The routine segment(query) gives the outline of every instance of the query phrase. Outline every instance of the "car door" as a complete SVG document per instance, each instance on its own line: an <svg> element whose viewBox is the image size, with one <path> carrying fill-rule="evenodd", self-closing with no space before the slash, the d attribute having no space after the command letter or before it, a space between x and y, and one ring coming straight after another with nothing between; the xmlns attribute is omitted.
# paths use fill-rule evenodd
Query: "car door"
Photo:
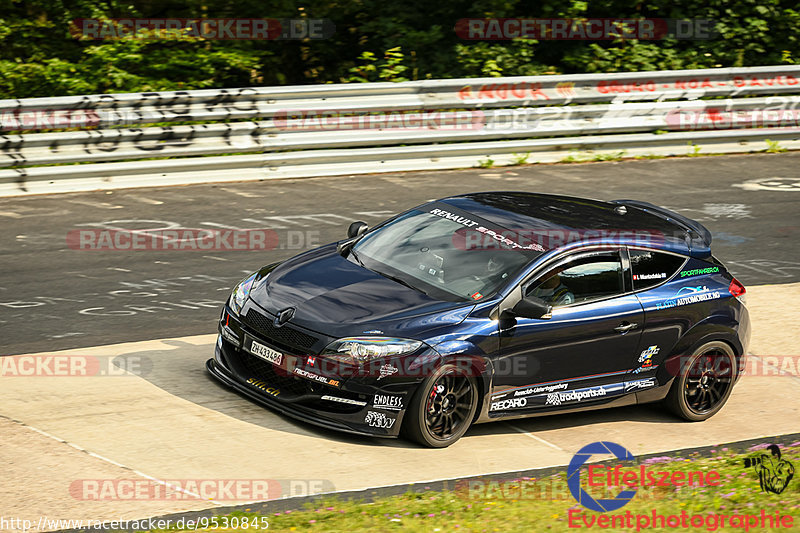
<svg viewBox="0 0 800 533"><path fill-rule="evenodd" d="M645 323L642 329L642 352L640 364L633 372L637 377L655 376L659 367L675 347L687 330L697 322L707 317L704 309L691 309L662 304L671 302L684 287L695 285L691 276L682 278L679 273L688 260L685 256L664 251L631 248L629 252L634 290L645 311Z"/></svg>
<svg viewBox="0 0 800 533"><path fill-rule="evenodd" d="M553 306L551 318L533 319L516 317L499 321L499 354L494 377L490 414L542 408L565 407L605 401L625 394L625 379L636 366L644 313L639 300L631 292L627 255L620 249L573 253L547 266L529 281L522 284L522 294L539 296Z"/></svg>

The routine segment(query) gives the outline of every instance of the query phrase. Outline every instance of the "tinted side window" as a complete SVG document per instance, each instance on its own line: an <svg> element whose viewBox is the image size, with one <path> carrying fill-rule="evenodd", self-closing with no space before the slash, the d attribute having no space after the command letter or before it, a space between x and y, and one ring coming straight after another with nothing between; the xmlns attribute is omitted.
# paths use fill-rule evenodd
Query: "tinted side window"
<svg viewBox="0 0 800 533"><path fill-rule="evenodd" d="M525 294L541 298L553 306L568 305L574 303L579 303L623 293L623 278L621 261L618 253L608 253L581 257L550 270L529 285Z"/></svg>
<svg viewBox="0 0 800 533"><path fill-rule="evenodd" d="M641 250L630 250L629 252L633 277L633 282L634 290L639 290L657 285L669 278L684 264L685 258L675 255L657 252Z"/></svg>

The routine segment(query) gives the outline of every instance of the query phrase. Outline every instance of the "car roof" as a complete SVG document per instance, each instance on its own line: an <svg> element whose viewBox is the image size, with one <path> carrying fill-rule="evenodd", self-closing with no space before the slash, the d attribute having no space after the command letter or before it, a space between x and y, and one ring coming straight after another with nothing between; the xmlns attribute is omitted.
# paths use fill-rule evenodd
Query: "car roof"
<svg viewBox="0 0 800 533"><path fill-rule="evenodd" d="M634 231L659 237L655 239L647 239L648 247L656 248L691 255L710 255L710 232L700 224L668 210L643 202L620 200L609 202L591 199L549 194L511 191L472 193L445 198L440 201L513 231L585 231L600 232L610 238L622 231ZM628 237L618 236L620 244L642 245L641 238Z"/></svg>

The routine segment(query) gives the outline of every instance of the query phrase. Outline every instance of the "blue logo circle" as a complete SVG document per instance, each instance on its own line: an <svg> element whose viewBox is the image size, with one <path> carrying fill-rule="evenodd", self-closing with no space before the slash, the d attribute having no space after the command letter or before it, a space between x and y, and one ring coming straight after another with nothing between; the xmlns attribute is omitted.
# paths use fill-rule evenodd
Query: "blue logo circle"
<svg viewBox="0 0 800 533"><path fill-rule="evenodd" d="M623 461L630 461L634 459L633 454L623 447L615 443L606 441L600 441L586 445L575 454L569 464L567 472L567 483L571 493L578 503L591 510L602 512L614 511L626 505L636 494L636 490L624 490L620 492L612 499L593 499L581 486L580 469L590 458L594 454L611 454Z"/></svg>

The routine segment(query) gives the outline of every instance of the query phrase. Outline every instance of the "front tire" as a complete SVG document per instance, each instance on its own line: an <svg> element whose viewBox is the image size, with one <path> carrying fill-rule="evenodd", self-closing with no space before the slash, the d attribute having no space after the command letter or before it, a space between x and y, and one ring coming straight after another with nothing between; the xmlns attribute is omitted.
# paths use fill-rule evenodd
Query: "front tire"
<svg viewBox="0 0 800 533"><path fill-rule="evenodd" d="M701 421L710 418L722 408L730 396L738 369L736 356L730 345L721 341L712 341L701 346L681 364L679 373L676 377L665 400L666 405L675 415L690 421Z"/></svg>
<svg viewBox="0 0 800 533"><path fill-rule="evenodd" d="M469 428L476 412L478 401L478 391L475 378L468 375L462 367L448 363L440 367L419 386L410 403L406 413L402 429L404 436L427 447L440 448L449 446L458 440Z"/></svg>

